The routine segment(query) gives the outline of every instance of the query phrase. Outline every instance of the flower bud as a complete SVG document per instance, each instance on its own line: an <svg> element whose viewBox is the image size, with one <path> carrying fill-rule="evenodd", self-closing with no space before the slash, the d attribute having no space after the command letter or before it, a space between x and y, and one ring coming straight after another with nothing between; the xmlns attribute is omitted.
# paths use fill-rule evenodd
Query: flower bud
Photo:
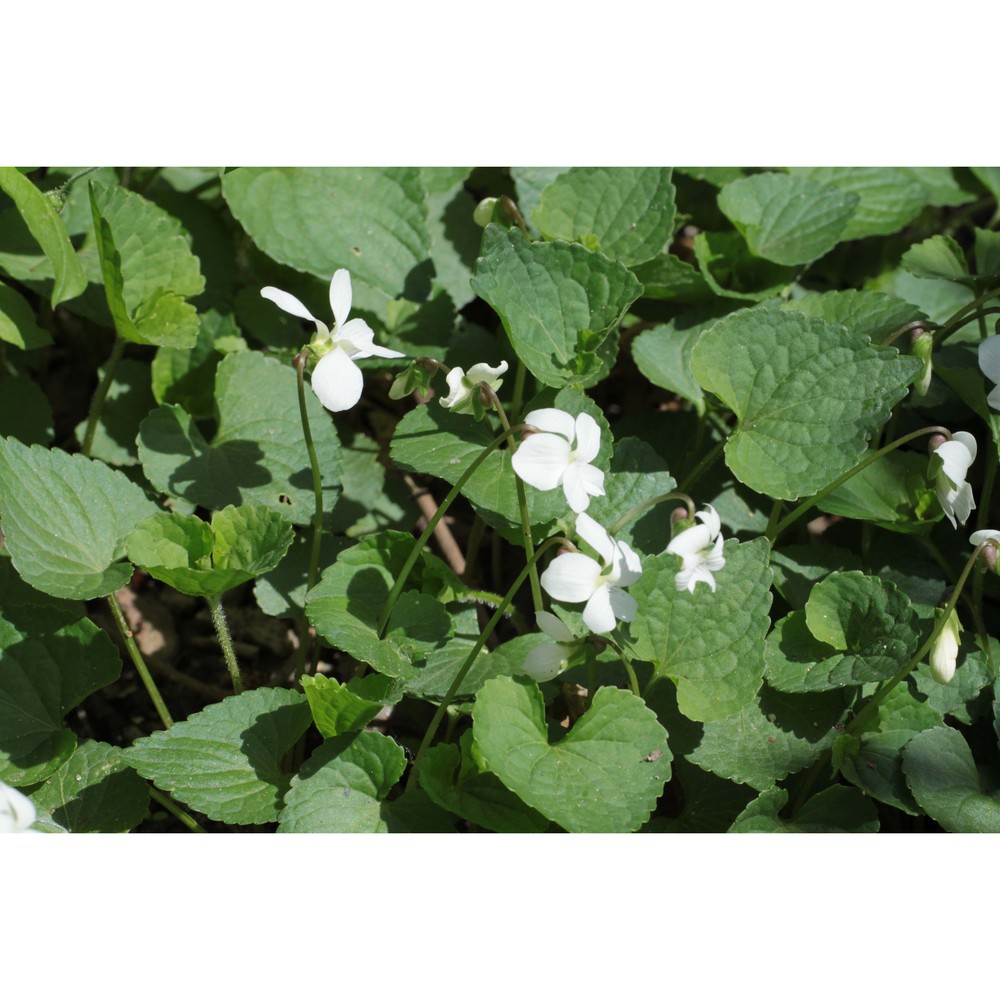
<svg viewBox="0 0 1000 1000"><path fill-rule="evenodd" d="M923 367L915 378L913 383L916 394L921 397L925 396L930 386L933 370L932 352L933 348L933 335L917 327L913 332L911 344L911 354L923 362Z"/></svg>
<svg viewBox="0 0 1000 1000"><path fill-rule="evenodd" d="M930 436L928 440L927 446L929 454L933 454L940 446L949 440L945 435L938 433Z"/></svg>
<svg viewBox="0 0 1000 1000"><path fill-rule="evenodd" d="M488 197L481 200L473 211L473 221L479 226L485 228L492 220L495 206L497 202L497 197Z"/></svg>
<svg viewBox="0 0 1000 1000"><path fill-rule="evenodd" d="M958 617L957 612L953 610L948 617L942 629L931 648L929 659L932 676L940 683L947 684L951 680L955 673L959 648L960 623Z"/></svg>
<svg viewBox="0 0 1000 1000"><path fill-rule="evenodd" d="M997 557L1000 546L1000 531L985 529L974 532L970 537L971 543L977 547L986 543L979 557L988 571L997 572Z"/></svg>

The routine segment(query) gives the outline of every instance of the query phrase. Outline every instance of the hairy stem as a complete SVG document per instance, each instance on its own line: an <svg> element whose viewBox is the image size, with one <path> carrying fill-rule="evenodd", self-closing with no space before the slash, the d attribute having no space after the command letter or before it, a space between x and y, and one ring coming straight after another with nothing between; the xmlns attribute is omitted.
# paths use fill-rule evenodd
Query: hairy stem
<svg viewBox="0 0 1000 1000"><path fill-rule="evenodd" d="M220 597L216 596L207 599L211 612L212 621L232 680L234 689L237 694L242 693L244 687L230 633Z"/></svg>
<svg viewBox="0 0 1000 1000"><path fill-rule="evenodd" d="M134 639L133 634L126 621L124 614L115 594L106 595L109 606L130 657L166 729L173 725L173 720L166 705Z"/></svg>

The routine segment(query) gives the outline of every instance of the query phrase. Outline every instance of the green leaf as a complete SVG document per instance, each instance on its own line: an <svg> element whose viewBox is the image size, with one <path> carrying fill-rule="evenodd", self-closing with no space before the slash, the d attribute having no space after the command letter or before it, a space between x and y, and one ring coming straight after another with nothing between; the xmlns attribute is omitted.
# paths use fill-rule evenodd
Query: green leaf
<svg viewBox="0 0 1000 1000"><path fill-rule="evenodd" d="M6 545L23 580L53 596L82 599L104 596L123 587L131 577L133 567L121 561L125 554L125 538L137 523L157 511L141 490L123 475L100 462L35 445L29 448L12 439L0 439L0 508Z"/></svg>
<svg viewBox="0 0 1000 1000"><path fill-rule="evenodd" d="M859 201L856 195L803 178L777 173L762 173L732 181L724 186L718 196L719 207L741 232L755 255L783 265L799 265L808 263L822 256L834 247L840 239Z"/></svg>
<svg viewBox="0 0 1000 1000"><path fill-rule="evenodd" d="M902 750L914 734L911 730L899 729L882 732L861 734L859 750L842 760L840 771L846 779L870 796L910 815L920 815L920 810L906 785L902 769Z"/></svg>
<svg viewBox="0 0 1000 1000"><path fill-rule="evenodd" d="M888 235L897 232L914 219L927 204L936 204L935 193L946 193L939 189L942 178L921 175L916 169L904 167L804 167L791 169L792 175L819 183L832 185L842 192L855 195L859 200L856 208L841 236L841 240L854 240L872 236ZM963 200L963 192L957 191L958 201Z"/></svg>
<svg viewBox="0 0 1000 1000"><path fill-rule="evenodd" d="M632 343L633 357L641 373L654 384L677 394L693 403L700 417L705 413L704 395L701 387L691 373L691 356L694 345L703 332L720 320L718 310L699 310L676 317L667 324L661 324L640 334Z"/></svg>
<svg viewBox="0 0 1000 1000"><path fill-rule="evenodd" d="M701 232L694 237L693 249L704 280L716 295L726 298L760 301L779 294L794 281L796 273L793 269L776 264L753 255L742 237L736 232L711 233Z"/></svg>
<svg viewBox="0 0 1000 1000"><path fill-rule="evenodd" d="M965 255L958 243L950 236L938 234L910 247L901 259L902 266L912 274L920 278L943 279L965 283L971 281Z"/></svg>
<svg viewBox="0 0 1000 1000"><path fill-rule="evenodd" d="M519 358L542 383L557 387L594 385L608 374L618 354L618 326L629 305L641 294L641 285L622 264L574 243L533 243L517 229L506 230L492 223L484 232L481 254L471 283L475 292L496 310Z"/></svg>
<svg viewBox="0 0 1000 1000"><path fill-rule="evenodd" d="M514 182L517 196L517 204L525 220L530 221L533 217L534 212L540 204L542 195L547 187L570 168L564 167L511 167L510 172L511 178Z"/></svg>
<svg viewBox="0 0 1000 1000"><path fill-rule="evenodd" d="M701 303L710 301L713 297L713 293L704 276L686 261L670 254L662 254L642 264L634 266L632 270L636 277L643 284L643 298L670 300L680 303Z"/></svg>
<svg viewBox="0 0 1000 1000"><path fill-rule="evenodd" d="M473 219L476 202L459 181L456 186L428 195L428 228L431 240L431 258L434 265L435 279L445 290L456 308L462 308L475 298L469 283L483 232ZM424 175L428 168L421 168Z"/></svg>
<svg viewBox="0 0 1000 1000"><path fill-rule="evenodd" d="M237 508L230 506L215 514L210 526L197 517L171 513L160 513L140 523L127 538L126 545L130 560L178 591L195 596L215 597L274 568L283 557L292 541L293 529L280 515L264 507L245 506Z"/></svg>
<svg viewBox="0 0 1000 1000"><path fill-rule="evenodd" d="M1000 233L991 230L976 228L975 233L975 252L976 272L977 276L995 279L1000 273Z"/></svg>
<svg viewBox="0 0 1000 1000"><path fill-rule="evenodd" d="M309 457L303 440L294 369L260 353L248 351L227 355L218 366L215 391L219 427L209 444L188 413L176 406L161 406L141 423L138 452L146 475L157 490L215 511L227 505L257 504L269 507L296 525L309 523L315 512ZM306 392L306 405L324 484L324 507L331 508L339 479L339 445L332 420L312 393Z"/></svg>
<svg viewBox="0 0 1000 1000"><path fill-rule="evenodd" d="M475 748L471 729L462 734L460 745L440 744L429 750L420 767L420 783L431 799L443 808L485 829L503 833L541 833L549 827L549 821L537 811L527 806L492 773L484 768Z"/></svg>
<svg viewBox="0 0 1000 1000"><path fill-rule="evenodd" d="M994 198L1000 201L1000 167L971 167L970 169L975 176L988 190L992 194Z"/></svg>
<svg viewBox="0 0 1000 1000"><path fill-rule="evenodd" d="M99 417L90 451L90 457L118 466L131 466L139 464L136 439L141 421L156 405L150 389L150 371L148 363L123 357L117 364L109 391ZM83 420L75 427L76 440L82 443L86 432L87 420ZM98 372L103 379L104 369Z"/></svg>
<svg viewBox="0 0 1000 1000"><path fill-rule="evenodd" d="M774 788L764 792L744 810L731 827L729 832L740 833L876 833L880 827L875 805L857 789L834 785L809 798L789 821L783 819L778 815L788 802L788 792L780 788Z"/></svg>
<svg viewBox="0 0 1000 1000"><path fill-rule="evenodd" d="M666 553L644 562L642 578L629 589L642 611L631 625L637 655L653 663L655 676L672 678L676 683L679 706L686 717L704 722L727 718L754 700L764 673L763 640L769 626L771 572L768 566L769 544L761 537L745 544L729 538L723 547L727 565L716 574L717 590L714 594L707 586L697 586L694 593L676 590L675 577L680 568L679 558Z"/></svg>
<svg viewBox="0 0 1000 1000"><path fill-rule="evenodd" d="M676 818L653 817L662 821L665 832L691 833L719 833L727 831L737 816L756 795L751 788L721 779L679 759L674 762L674 779L679 782L683 795L683 808Z"/></svg>
<svg viewBox="0 0 1000 1000"><path fill-rule="evenodd" d="M421 282L415 272L429 257L430 246L424 188L418 168L301 168L244 167L225 174L222 192L231 211L257 245L274 260L328 281L339 267L394 297L423 298L428 286L426 274Z"/></svg>
<svg viewBox="0 0 1000 1000"><path fill-rule="evenodd" d="M700 742L694 751L685 755L685 759L721 777L764 791L779 781L813 763L833 742L836 725L844 714L844 699L837 694L787 695L764 688L758 701L746 706L730 718L706 723Z"/></svg>
<svg viewBox="0 0 1000 1000"><path fill-rule="evenodd" d="M325 739L362 729L385 707L397 703L402 697L402 687L396 680L380 675L372 674L362 677L354 677L344 685L333 678L320 675L302 677L301 683L306 696L317 728Z"/></svg>
<svg viewBox="0 0 1000 1000"><path fill-rule="evenodd" d="M785 310L799 312L845 327L859 340L865 336L876 342L884 340L888 335L911 321L926 318L920 309L897 297L873 291L850 289L847 290L808 294L800 298L782 302L780 307Z"/></svg>
<svg viewBox="0 0 1000 1000"><path fill-rule="evenodd" d="M386 808L382 803L403 773L406 763L404 749L388 737L371 731L341 736L327 741L315 751L292 781L280 818L279 833L387 833Z"/></svg>
<svg viewBox="0 0 1000 1000"><path fill-rule="evenodd" d="M814 493L856 464L865 449L868 438L884 424L893 405L901 399L922 364L917 358L899 356L894 348L876 346L841 327L795 312L759 308L732 313L703 334L692 352L692 371L704 389L717 395L739 416L739 424L726 446L727 464L737 478L753 489L776 498L793 499Z"/></svg>
<svg viewBox="0 0 1000 1000"><path fill-rule="evenodd" d="M970 833L1000 833L1000 798L983 793L975 761L967 743L960 733L947 727L939 727L917 734L907 744L903 752L903 771L913 796L927 814L949 832Z"/></svg>
<svg viewBox="0 0 1000 1000"><path fill-rule="evenodd" d="M119 748L100 742L84 741L41 788L34 792L31 797L39 813L40 825L44 826L46 818L72 833L127 832L142 821L148 808L149 794L147 783L126 764Z"/></svg>
<svg viewBox="0 0 1000 1000"><path fill-rule="evenodd" d="M26 177L13 167L0 167L0 187L14 202L27 227L51 263L55 274L55 280L51 294L51 305L55 307L62 302L80 295L87 288L87 279L70 241L64 225L52 201L44 194Z"/></svg>
<svg viewBox="0 0 1000 1000"><path fill-rule="evenodd" d="M259 824L275 821L291 779L280 767L281 759L312 723L306 698L298 692L273 688L262 688L224 699L166 730L138 740L123 755L139 773L183 803L220 822L236 824Z"/></svg>
<svg viewBox="0 0 1000 1000"><path fill-rule="evenodd" d="M90 181L90 197L96 248L108 306L118 337L137 343L187 348L194 345L198 332L197 312L185 299L199 294L205 289L198 258L193 255L180 223L161 209L134 193L119 187L104 189Z"/></svg>
<svg viewBox="0 0 1000 1000"><path fill-rule="evenodd" d="M32 350L52 344L51 335L45 330L38 326L34 313L26 300L10 287L0 282L0 339L23 350Z"/></svg>
<svg viewBox="0 0 1000 1000"><path fill-rule="evenodd" d="M485 683L473 708L475 742L483 765L529 806L570 832L631 832L646 822L670 774L671 755L663 728L641 700L627 692L604 686L595 693L590 708L556 744L549 744L543 697L536 684L498 677Z"/></svg>
<svg viewBox="0 0 1000 1000"><path fill-rule="evenodd" d="M12 436L27 445L38 444L48 444L53 434L53 414L47 398L38 385L27 376L4 375L3 380L3 389L0 395L0 436Z"/></svg>
<svg viewBox="0 0 1000 1000"><path fill-rule="evenodd" d="M924 531L929 523L942 519L943 515L934 500L934 490L928 483L928 459L924 453L895 451L889 453L849 479L816 505L825 512L855 519L871 521L886 529L904 532Z"/></svg>
<svg viewBox="0 0 1000 1000"><path fill-rule="evenodd" d="M106 634L87 619L79 619L76 614L50 607L7 606L0 613L0 780L15 786L35 784L53 774L75 749L77 736L62 726L64 716L95 691L117 680L121 671L120 657Z"/></svg>
<svg viewBox="0 0 1000 1000"><path fill-rule="evenodd" d="M308 568L311 557L311 538L309 533L299 533L294 538L288 553L275 569L257 578L254 587L254 595L260 609L267 615L277 618L291 618L303 615L304 611L308 577ZM352 544L352 539L333 536L324 530L320 545L319 567L330 566L341 552Z"/></svg>
<svg viewBox="0 0 1000 1000"><path fill-rule="evenodd" d="M907 596L894 585L858 572L832 573L813 588L804 612L795 612L780 621L768 637L765 651L767 683L779 690L790 692L823 691L887 679L897 672L917 649L921 636L917 619Z"/></svg>
<svg viewBox="0 0 1000 1000"><path fill-rule="evenodd" d="M955 676L946 684L942 684L933 677L927 663L921 663L912 674L918 693L927 699L926 704L941 716L949 715L960 722L971 725L970 705L979 697L981 691L990 684L994 677L994 668L976 641L974 631L970 630L962 634ZM990 640L993 663L1000 661L1000 643L992 636Z"/></svg>
<svg viewBox="0 0 1000 1000"><path fill-rule="evenodd" d="M675 213L675 191L671 181L671 169L660 167L583 167L570 169L556 178L543 190L539 207L534 210L532 220L546 239L560 239L582 243L628 265L643 263L665 251L673 236Z"/></svg>

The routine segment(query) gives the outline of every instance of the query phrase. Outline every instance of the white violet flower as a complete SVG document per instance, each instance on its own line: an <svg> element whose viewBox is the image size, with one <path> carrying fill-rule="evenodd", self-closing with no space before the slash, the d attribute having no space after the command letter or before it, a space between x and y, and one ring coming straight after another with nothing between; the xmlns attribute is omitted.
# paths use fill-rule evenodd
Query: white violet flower
<svg viewBox="0 0 1000 1000"><path fill-rule="evenodd" d="M957 613L953 610L946 621L942 630L936 639L930 651L929 659L932 676L940 683L947 684L955 674L959 649L960 622Z"/></svg>
<svg viewBox="0 0 1000 1000"><path fill-rule="evenodd" d="M633 621L637 610L637 601L622 589L637 581L642 573L639 557L625 542L614 542L606 530L585 513L579 513L576 519L576 533L601 557L602 563L582 553L564 553L556 557L541 576L541 585L552 598L569 603L586 603L582 618L588 629L597 634L609 632L615 627L616 620Z"/></svg>
<svg viewBox="0 0 1000 1000"><path fill-rule="evenodd" d="M971 486L965 481L967 473L977 454L977 445L974 437L969 433L960 431L955 433L951 440L943 442L933 453L940 457L943 465L936 475L935 488L940 505L953 526L957 527L956 519L964 525L972 511L976 506L972 494Z"/></svg>
<svg viewBox="0 0 1000 1000"><path fill-rule="evenodd" d="M980 342L978 352L979 366L985 377L995 383L1000 383L1000 335L993 335L986 338ZM987 398L987 402L992 408L1000 410L1000 384L996 384Z"/></svg>
<svg viewBox="0 0 1000 1000"><path fill-rule="evenodd" d="M512 458L513 469L521 479L540 490L547 491L562 485L569 506L576 514L585 511L591 496L604 496L604 472L590 464L597 456L600 446L600 429L593 417L585 413L575 416L556 408L545 408L532 411L525 416L524 423L537 427L540 431L525 437Z"/></svg>
<svg viewBox="0 0 1000 1000"><path fill-rule="evenodd" d="M35 806L29 799L16 789L0 781L0 833L37 832L31 829L37 817Z"/></svg>
<svg viewBox="0 0 1000 1000"><path fill-rule="evenodd" d="M495 392L504 383L501 377L508 369L507 361L501 361L499 366L493 367L483 363L474 364L467 373L460 367L453 367L447 374L446 378L450 390L448 395L440 399L441 405L457 412L472 410L472 393L481 382L486 382Z"/></svg>
<svg viewBox="0 0 1000 1000"><path fill-rule="evenodd" d="M713 573L723 569L726 561L723 555L723 542L720 517L711 505L706 505L705 510L697 513L696 518L702 522L686 529L672 539L665 552L682 557L682 567L675 577L675 585L678 591L687 590L693 594L699 581L707 583L712 591L717 591Z"/></svg>
<svg viewBox="0 0 1000 1000"><path fill-rule="evenodd" d="M332 331L291 294L270 286L261 289L261 296L272 301L285 312L315 324L317 333L311 346L321 356L312 374L311 385L323 406L334 412L344 411L354 406L360 398L363 387L363 375L354 360L375 356L386 358L401 358L404 354L373 344L374 333L365 321L359 318L348 319L352 302L351 274L345 269L338 269L331 279L329 296L335 323Z"/></svg>
<svg viewBox="0 0 1000 1000"><path fill-rule="evenodd" d="M568 668L570 659L579 648L582 643L558 617L546 611L537 611L536 621L540 629L553 641L540 644L529 651L522 668L524 672L538 682L550 680Z"/></svg>

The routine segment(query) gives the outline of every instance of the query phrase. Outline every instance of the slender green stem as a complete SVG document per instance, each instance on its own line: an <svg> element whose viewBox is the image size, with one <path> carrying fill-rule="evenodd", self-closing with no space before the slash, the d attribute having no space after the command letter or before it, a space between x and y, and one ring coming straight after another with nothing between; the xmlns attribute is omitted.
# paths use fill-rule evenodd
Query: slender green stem
<svg viewBox="0 0 1000 1000"><path fill-rule="evenodd" d="M133 634L127 623L116 596L113 592L106 597L120 634L132 661L163 723L164 727L168 728L173 725L173 720L150 672L134 639Z"/></svg>
<svg viewBox="0 0 1000 1000"><path fill-rule="evenodd" d="M637 697L641 697L638 679L633 666L631 658L625 650L617 643L608 636L602 636L603 640L617 652L624 666L628 676L631 693Z"/></svg>
<svg viewBox="0 0 1000 1000"><path fill-rule="evenodd" d="M477 513L474 517L467 541L465 556L466 565L463 577L464 583L473 584L478 578L476 570L476 563L485 528L485 523Z"/></svg>
<svg viewBox="0 0 1000 1000"><path fill-rule="evenodd" d="M886 345L890 345L901 336L910 331L917 329L922 329L926 330L933 327L933 324L926 320L915 320L903 325L885 337L881 344Z"/></svg>
<svg viewBox="0 0 1000 1000"><path fill-rule="evenodd" d="M239 695L243 690L243 683L231 637L220 596L206 598L211 611L212 622L215 628L228 670L230 674L235 692Z"/></svg>
<svg viewBox="0 0 1000 1000"><path fill-rule="evenodd" d="M321 471L311 432L306 401L304 381L305 356L301 354L296 356L294 364L297 371L297 387L300 417L304 439L309 457L314 491L314 511L308 569L306 595L314 586L318 580L323 518L323 501ZM319 641L313 642L310 666L306 671L306 653L308 634L308 621L303 613L299 623L299 649L295 677L297 682L304 672L314 673L318 662Z"/></svg>
<svg viewBox="0 0 1000 1000"><path fill-rule="evenodd" d="M202 826L192 817L169 797L151 785L149 791L150 797L179 820L193 832L198 833L207 833Z"/></svg>
<svg viewBox="0 0 1000 1000"><path fill-rule="evenodd" d="M1000 295L1000 288L995 287L988 290L958 310L949 321L937 330L934 335L934 347L938 346L945 340L968 322L972 313L976 312L979 308L991 299Z"/></svg>
<svg viewBox="0 0 1000 1000"><path fill-rule="evenodd" d="M679 489L681 492L688 493L691 487L703 474L720 457L726 442L726 438L718 442L711 450L707 452L681 483Z"/></svg>
<svg viewBox="0 0 1000 1000"><path fill-rule="evenodd" d="M784 505L783 499L775 499L771 510L765 532L769 538L777 523Z"/></svg>
<svg viewBox="0 0 1000 1000"><path fill-rule="evenodd" d="M106 398L112 383L117 365L125 350L126 341L118 337L106 364L104 374L91 401L81 449L83 455L89 457L96 431Z"/></svg>
<svg viewBox="0 0 1000 1000"><path fill-rule="evenodd" d="M923 428L905 435L878 450L871 452L856 465L812 497L800 503L783 519L773 526L769 524L766 536L773 545L783 531L832 492L880 458L903 445L921 436L940 432L950 438L951 434L947 428L935 425Z"/></svg>
<svg viewBox="0 0 1000 1000"><path fill-rule="evenodd" d="M536 613L544 608L541 589L536 566L533 560L534 547L524 485L520 476L514 475L520 515L522 540L527 561L531 569L529 578L534 609ZM503 406L492 387L485 382L480 384L481 389L496 411L506 433L510 436L512 452L517 449L509 421Z"/></svg>
<svg viewBox="0 0 1000 1000"><path fill-rule="evenodd" d="M432 719L415 756L410 775L407 782L407 789L411 788L414 784L420 763L428 750L447 710L476 659L504 615L508 607L520 589L532 568L546 551L558 544L568 544L568 540L560 536L553 536L542 543L535 552L531 561L522 569L483 631L476 643L457 672L453 681Z"/></svg>
<svg viewBox="0 0 1000 1000"><path fill-rule="evenodd" d="M515 420L519 420L521 416L526 379L527 369L523 362L519 362L516 373L511 407L511 411Z"/></svg>
<svg viewBox="0 0 1000 1000"><path fill-rule="evenodd" d="M395 603L402 591L410 573L415 565L425 545L432 535L435 528L470 478L492 452L506 440L516 428L510 428L498 436L478 455L460 477L441 503L412 548L389 594L378 620L377 629L380 638L384 636L386 626Z"/></svg>
<svg viewBox="0 0 1000 1000"><path fill-rule="evenodd" d="M696 510L693 500L685 493L674 491L650 499L639 504L625 512L614 524L609 530L609 534L614 536L627 524L636 517L658 504L671 500L679 500L684 502L688 510L688 518L694 520Z"/></svg>

